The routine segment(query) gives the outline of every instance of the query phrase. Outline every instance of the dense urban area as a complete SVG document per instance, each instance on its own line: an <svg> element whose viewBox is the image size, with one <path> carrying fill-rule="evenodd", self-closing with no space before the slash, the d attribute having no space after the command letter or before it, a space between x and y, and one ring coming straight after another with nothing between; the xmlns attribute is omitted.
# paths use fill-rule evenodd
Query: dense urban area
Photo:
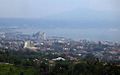
<svg viewBox="0 0 120 75"><path fill-rule="evenodd" d="M77 41L70 39L66 38L68 37L51 36L47 36L45 32L39 32L32 34L26 34L19 32L0 32L0 75L120 75L120 42L102 41L101 41L81 40Z"/></svg>

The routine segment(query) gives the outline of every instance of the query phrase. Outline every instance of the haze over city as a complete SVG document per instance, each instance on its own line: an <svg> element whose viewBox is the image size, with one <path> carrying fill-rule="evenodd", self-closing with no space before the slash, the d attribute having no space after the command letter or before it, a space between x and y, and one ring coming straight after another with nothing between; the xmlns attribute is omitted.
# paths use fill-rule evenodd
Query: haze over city
<svg viewBox="0 0 120 75"><path fill-rule="evenodd" d="M70 38L75 39L81 39L100 40L119 41L120 35L120 13L119 15L120 11L120 1L118 0L103 0L105 1L97 0L58 0L60 1L52 0L0 0L0 28L15 28L15 30L26 33L33 33L38 31L42 31L47 33L49 35L57 36L61 36Z"/></svg>
<svg viewBox="0 0 120 75"><path fill-rule="evenodd" d="M120 7L120 0L0 0L0 75L120 75Z"/></svg>

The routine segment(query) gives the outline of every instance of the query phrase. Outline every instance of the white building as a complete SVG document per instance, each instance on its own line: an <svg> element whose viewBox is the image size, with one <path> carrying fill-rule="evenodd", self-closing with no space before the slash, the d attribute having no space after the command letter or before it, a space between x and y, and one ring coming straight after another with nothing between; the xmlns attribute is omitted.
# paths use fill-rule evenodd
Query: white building
<svg viewBox="0 0 120 75"><path fill-rule="evenodd" d="M60 60L65 61L65 59L61 57L59 57L51 60L55 61Z"/></svg>

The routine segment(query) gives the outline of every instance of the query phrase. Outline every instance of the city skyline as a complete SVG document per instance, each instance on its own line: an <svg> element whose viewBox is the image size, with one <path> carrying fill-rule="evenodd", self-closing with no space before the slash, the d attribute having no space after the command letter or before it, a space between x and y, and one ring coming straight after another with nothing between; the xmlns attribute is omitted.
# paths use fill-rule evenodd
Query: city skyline
<svg viewBox="0 0 120 75"><path fill-rule="evenodd" d="M120 75L120 7L120 0L0 0L0 75Z"/></svg>

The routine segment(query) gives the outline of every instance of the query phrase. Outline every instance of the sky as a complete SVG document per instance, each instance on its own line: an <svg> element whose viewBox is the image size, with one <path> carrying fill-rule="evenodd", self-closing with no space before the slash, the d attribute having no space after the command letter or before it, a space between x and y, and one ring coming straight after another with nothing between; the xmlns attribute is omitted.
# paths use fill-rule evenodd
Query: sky
<svg viewBox="0 0 120 75"><path fill-rule="evenodd" d="M12 17L19 18L17 17L28 18L42 18L52 15L63 13L71 11L89 10L98 11L105 12L118 13L116 12L120 11L119 6L120 8L120 1L118 0L0 0L0 8L1 14L0 12L0 17Z"/></svg>
<svg viewBox="0 0 120 75"><path fill-rule="evenodd" d="M97 40L105 40L120 41L119 39L120 37L120 14L120 1L118 0L0 0L0 27L9 27L19 27L21 28L20 31L26 32L30 33L28 32L43 31L44 31L48 33L50 35L63 36L72 38L77 39L86 38L84 39ZM17 23L16 20L13 19L17 19ZM26 27L25 29L23 28ZM20 22L19 20L20 18Z"/></svg>

